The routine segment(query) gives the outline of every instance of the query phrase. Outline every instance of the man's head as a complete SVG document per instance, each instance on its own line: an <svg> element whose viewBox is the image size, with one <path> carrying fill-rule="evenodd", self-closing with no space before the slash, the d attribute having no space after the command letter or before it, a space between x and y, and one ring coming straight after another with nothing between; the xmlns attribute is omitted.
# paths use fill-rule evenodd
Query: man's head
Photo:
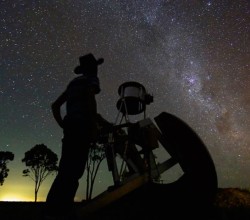
<svg viewBox="0 0 250 220"><path fill-rule="evenodd" d="M98 65L102 64L104 61L103 57L97 60L95 58L93 55L93 54L90 53L83 56L79 57L80 65L75 68L74 70L75 74L83 74L89 76L97 75L97 69Z"/></svg>

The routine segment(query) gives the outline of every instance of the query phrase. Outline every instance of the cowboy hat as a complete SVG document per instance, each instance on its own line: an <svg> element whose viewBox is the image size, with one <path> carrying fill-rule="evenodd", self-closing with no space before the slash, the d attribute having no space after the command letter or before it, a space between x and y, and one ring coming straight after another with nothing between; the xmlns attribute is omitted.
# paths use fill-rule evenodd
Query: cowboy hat
<svg viewBox="0 0 250 220"><path fill-rule="evenodd" d="M104 61L104 59L102 58L100 58L96 60L96 59L92 53L88 53L90 54L87 54L83 56L79 57L80 65L75 68L74 71L76 74L80 74L83 73L84 68L95 67L102 64Z"/></svg>

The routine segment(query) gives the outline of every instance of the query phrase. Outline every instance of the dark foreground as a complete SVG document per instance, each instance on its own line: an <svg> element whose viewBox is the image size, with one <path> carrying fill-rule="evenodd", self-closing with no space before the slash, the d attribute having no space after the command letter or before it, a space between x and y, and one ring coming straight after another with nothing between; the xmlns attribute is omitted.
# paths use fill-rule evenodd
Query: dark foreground
<svg viewBox="0 0 250 220"><path fill-rule="evenodd" d="M194 219L213 220L250 220L250 192L238 189L219 189L214 203L212 207L201 208L199 207L191 207L187 204L188 209L182 206L168 204L164 201L150 201L150 204L146 205L141 202L135 198L132 202L129 197L128 197L98 212L92 214L81 219L97 220L96 219L108 220L117 219L115 220L132 219L132 217L143 219L154 219L152 220L163 219L184 219L188 216L195 215ZM0 202L0 220L42 220L42 213L45 204L42 202ZM75 208L78 209L83 206L83 203L75 203Z"/></svg>

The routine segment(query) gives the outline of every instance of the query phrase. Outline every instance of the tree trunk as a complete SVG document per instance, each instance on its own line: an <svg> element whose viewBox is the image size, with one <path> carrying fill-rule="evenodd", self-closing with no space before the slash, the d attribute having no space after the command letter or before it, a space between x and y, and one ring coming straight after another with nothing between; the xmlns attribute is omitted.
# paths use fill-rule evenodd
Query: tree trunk
<svg viewBox="0 0 250 220"><path fill-rule="evenodd" d="M37 202L37 198L38 190L38 181L36 181L35 184L35 202Z"/></svg>
<svg viewBox="0 0 250 220"><path fill-rule="evenodd" d="M35 202L37 202L37 190L35 190Z"/></svg>

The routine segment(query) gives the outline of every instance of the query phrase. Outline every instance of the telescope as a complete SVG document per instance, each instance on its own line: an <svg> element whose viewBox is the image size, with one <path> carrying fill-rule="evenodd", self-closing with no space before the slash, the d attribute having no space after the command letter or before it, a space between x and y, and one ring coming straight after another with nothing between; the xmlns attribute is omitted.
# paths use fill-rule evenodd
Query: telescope
<svg viewBox="0 0 250 220"><path fill-rule="evenodd" d="M113 185L107 188L108 190L98 195L88 204L80 210L79 215L83 216L97 209L107 205L148 183L155 183L159 184L163 173L178 164L183 172L184 179L189 181L183 183L189 186L178 184L178 187L188 188L193 190L194 194L200 195L198 188L193 188L192 184L197 187L197 182L205 189L207 198L214 196L217 188L217 177L215 167L212 159L204 143L191 127L178 117L172 114L166 112L162 112L152 119L146 116L146 107L153 102L153 96L149 94L145 88L140 82L130 81L120 85L118 89L119 98L116 105L118 111L116 119L114 124L108 122L103 119L99 120L100 126L99 143L103 145L105 152L109 171L112 173ZM158 161L155 155L155 151L160 148L170 156L162 162ZM129 116L143 114L142 119L135 122L131 122ZM122 160L118 165L117 159L118 154ZM121 120L118 120L120 116Z"/></svg>
<svg viewBox="0 0 250 220"><path fill-rule="evenodd" d="M205 155L208 162L204 165L213 167L213 163L210 155L201 139L198 136L184 121L170 113L162 112L152 120L152 119L146 116L146 107L153 103L154 98L141 83L134 81L129 81L122 84L118 88L118 93L119 97L116 106L118 111L114 125L107 122L108 126L102 125L110 128L100 132L100 141L104 146L106 153L106 158L109 169L112 173L114 184L116 186L122 185L130 179L134 177L146 174L149 181L158 181L163 173L177 164L179 164L184 173L188 170L190 166L194 167L193 161L188 159L188 157L193 158L193 154L198 155ZM155 156L155 151L160 148L165 151L171 157L160 163ZM131 122L129 115L139 115L143 114L142 119L135 122ZM118 154L122 160L122 165L119 170L117 163L117 158ZM191 145L187 149L186 145ZM125 179L124 173L127 174ZM120 116L121 120L118 120ZM193 144L188 144L190 142Z"/></svg>

